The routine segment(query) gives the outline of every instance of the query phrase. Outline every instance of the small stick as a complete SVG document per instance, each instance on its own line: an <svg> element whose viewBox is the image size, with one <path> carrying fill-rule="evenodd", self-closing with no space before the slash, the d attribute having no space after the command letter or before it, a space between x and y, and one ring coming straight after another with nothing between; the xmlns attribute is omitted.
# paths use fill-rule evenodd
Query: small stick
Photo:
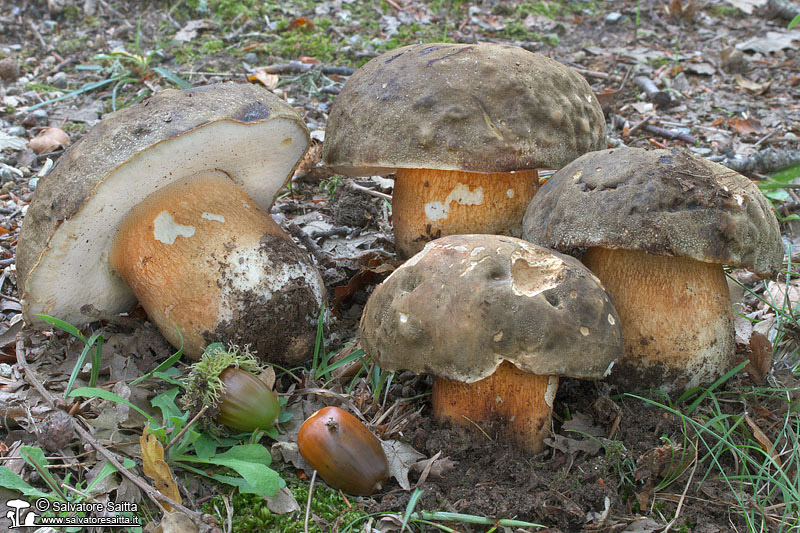
<svg viewBox="0 0 800 533"><path fill-rule="evenodd" d="M28 21L28 22L31 29L37 39L45 50L49 51L50 48L45 41L32 20Z"/></svg>
<svg viewBox="0 0 800 533"><path fill-rule="evenodd" d="M314 470L312 476L310 483L305 515L304 524L304 533L308 533L308 525L309 521L310 509L314 485L317 473L317 470Z"/></svg>
<svg viewBox="0 0 800 533"><path fill-rule="evenodd" d="M184 426L181 430L167 445L164 449L165 456L170 448L177 442L196 421L207 411L209 407L208 405L204 405L201 410L196 414L188 424Z"/></svg>
<svg viewBox="0 0 800 533"><path fill-rule="evenodd" d="M111 464L125 477L141 490L157 505L163 510L162 502L186 514L198 526L206 526L202 519L202 513L191 510L179 503L164 495L148 484L138 476L123 466L116 456L101 444L85 429L78 422L72 426L82 439L91 446ZM17 364L23 372L27 380L43 397L46 402L53 408L57 408L57 401L41 383L27 364L24 353L24 335L22 331L17 335L16 352Z"/></svg>
<svg viewBox="0 0 800 533"><path fill-rule="evenodd" d="M397 4L394 0L386 0L389 5L398 11L402 11L403 9L402 7Z"/></svg>
<svg viewBox="0 0 800 533"><path fill-rule="evenodd" d="M299 240L314 257L319 264L323 265L327 268L331 268L335 266L333 262L325 253L311 238L305 231L294 223L290 223L287 228L291 234L293 236Z"/></svg>
<svg viewBox="0 0 800 533"><path fill-rule="evenodd" d="M633 126L629 131L629 135L632 135L637 131L649 123L652 119L652 115L646 115L645 118Z"/></svg>
<svg viewBox="0 0 800 533"><path fill-rule="evenodd" d="M633 80L647 95L649 100L655 103L656 107L663 108L669 107L672 103L669 93L658 89L652 80L645 76L636 76Z"/></svg>
<svg viewBox="0 0 800 533"><path fill-rule="evenodd" d="M392 200L392 196L378 191L375 191L366 187L357 184L349 181L349 184L353 189L364 193L370 195L390 201Z"/></svg>
<svg viewBox="0 0 800 533"><path fill-rule="evenodd" d="M314 65L297 61L291 61L287 64L280 64L270 65L263 67L259 67L255 69L272 74L298 73L300 74L308 72L319 67L324 75L333 75L350 76L356 71L350 67L324 66Z"/></svg>
<svg viewBox="0 0 800 533"><path fill-rule="evenodd" d="M646 124L643 129L653 134L672 140L679 140L691 145L696 144L697 138L691 135L673 131L650 124Z"/></svg>

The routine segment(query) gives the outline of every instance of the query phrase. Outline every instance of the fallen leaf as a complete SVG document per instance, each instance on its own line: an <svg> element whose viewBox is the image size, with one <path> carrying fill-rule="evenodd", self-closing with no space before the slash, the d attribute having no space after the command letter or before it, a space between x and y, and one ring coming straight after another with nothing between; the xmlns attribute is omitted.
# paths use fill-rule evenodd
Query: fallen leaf
<svg viewBox="0 0 800 533"><path fill-rule="evenodd" d="M389 463L390 476L396 479L401 487L405 490L410 490L411 486L408 477L410 467L415 463L425 456L409 445L396 440L388 440L381 443Z"/></svg>
<svg viewBox="0 0 800 533"><path fill-rule="evenodd" d="M759 52L765 55L787 49L792 49L797 48L793 41L800 41L800 31L771 32L767 32L765 37L759 38L754 38L742 43L736 45L737 49Z"/></svg>
<svg viewBox="0 0 800 533"><path fill-rule="evenodd" d="M727 121L730 126L740 134L763 134L766 130L760 123L760 122L752 117L748 117L747 119L730 119Z"/></svg>
<svg viewBox="0 0 800 533"><path fill-rule="evenodd" d="M624 529L622 533L650 533L664 529L664 525L650 518L638 517Z"/></svg>
<svg viewBox="0 0 800 533"><path fill-rule="evenodd" d="M322 63L320 60L312 57L307 56L303 56L299 58L300 62L305 64L316 65L321 65Z"/></svg>
<svg viewBox="0 0 800 533"><path fill-rule="evenodd" d="M162 494L170 498L176 502L181 504L182 500L176 482L171 472L170 468L164 460L164 450L162 445L155 435L151 434L143 434L140 438L144 474L154 480L154 487ZM171 506L163 502L164 509L171 510ZM183 531L178 528L170 531Z"/></svg>
<svg viewBox="0 0 800 533"><path fill-rule="evenodd" d="M189 516L181 512L165 512L158 526L154 529L154 533L197 533L198 529Z"/></svg>
<svg viewBox="0 0 800 533"><path fill-rule="evenodd" d="M16 136L7 134L7 133L0 131L0 151L1 151L7 148L13 150L21 150L25 148L28 142L23 138Z"/></svg>
<svg viewBox="0 0 800 533"><path fill-rule="evenodd" d="M193 20L189 21L175 34L174 39L180 42L188 42L195 38L200 30L209 28L211 24L208 20L204 20Z"/></svg>
<svg viewBox="0 0 800 533"><path fill-rule="evenodd" d="M59 128L53 127L49 127L44 129L35 137L29 141L29 146L35 153L39 154L51 152L59 148L68 146L71 143L68 134Z"/></svg>
<svg viewBox="0 0 800 533"><path fill-rule="evenodd" d="M295 497L289 489L282 486L274 496L268 497L265 498L268 509L272 512L278 514L284 514L300 510L301 508Z"/></svg>
<svg viewBox="0 0 800 533"><path fill-rule="evenodd" d="M738 85L747 91L757 95L761 95L766 94L769 90L771 86L772 81L769 81L762 84L756 83L737 75L735 79Z"/></svg>
<svg viewBox="0 0 800 533"><path fill-rule="evenodd" d="M578 440L565 437L562 435L555 435L554 438L548 438L544 439L545 444L566 454L572 455L580 451L584 452L591 456L598 454L602 446L597 440L589 439Z"/></svg>
<svg viewBox="0 0 800 533"><path fill-rule="evenodd" d="M746 413L744 417L747 424L753 432L753 435L756 440L761 446L765 452L769 453L775 462L779 467L782 466L781 460L773 444L769 438L760 428L754 420Z"/></svg>
<svg viewBox="0 0 800 533"><path fill-rule="evenodd" d="M454 469L458 462L452 460L448 457L439 458L441 451L429 459L422 460L412 464L409 469L411 473L419 474L418 486L423 483L428 477L435 478L441 478L445 473Z"/></svg>
<svg viewBox="0 0 800 533"><path fill-rule="evenodd" d="M311 30L315 27L311 20L304 16L296 18L290 22L287 29L291 30L296 29L304 29Z"/></svg>
<svg viewBox="0 0 800 533"><path fill-rule="evenodd" d="M266 87L267 89L272 90L276 87L280 79L279 74L274 74L268 73L262 69L261 70L257 70L254 74L248 75L248 81L252 82L257 81Z"/></svg>

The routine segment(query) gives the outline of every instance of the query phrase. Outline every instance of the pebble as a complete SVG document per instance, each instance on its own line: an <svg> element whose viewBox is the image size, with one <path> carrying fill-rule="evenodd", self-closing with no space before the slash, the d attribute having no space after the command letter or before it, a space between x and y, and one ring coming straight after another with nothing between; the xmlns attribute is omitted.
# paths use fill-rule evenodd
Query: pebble
<svg viewBox="0 0 800 533"><path fill-rule="evenodd" d="M248 52L243 56L243 60L248 63L251 64L256 64L258 61L258 55L254 52Z"/></svg>
<svg viewBox="0 0 800 533"><path fill-rule="evenodd" d="M39 178L38 177L34 177L29 179L28 186L31 191L35 191L38 185Z"/></svg>
<svg viewBox="0 0 800 533"><path fill-rule="evenodd" d="M20 76L19 67L16 59L9 57L0 60L0 79L11 81L15 80Z"/></svg>
<svg viewBox="0 0 800 533"><path fill-rule="evenodd" d="M46 120L48 116L46 110L42 109L37 109L32 112L33 117L38 120Z"/></svg>
<svg viewBox="0 0 800 533"><path fill-rule="evenodd" d="M15 136L22 137L26 136L27 132L26 128L22 127L24 126L15 125L13 126L12 126L7 129L7 134Z"/></svg>
<svg viewBox="0 0 800 533"><path fill-rule="evenodd" d="M52 86L57 87L55 88L63 89L67 87L67 77L65 72L59 72L53 75L50 82Z"/></svg>
<svg viewBox="0 0 800 533"><path fill-rule="evenodd" d="M6 363L0 363L0 376L4 377L5 378L10 378L12 374L12 366Z"/></svg>
<svg viewBox="0 0 800 533"><path fill-rule="evenodd" d="M623 16L621 13L617 12L613 12L608 14L605 18L606 23L614 24L621 20Z"/></svg>

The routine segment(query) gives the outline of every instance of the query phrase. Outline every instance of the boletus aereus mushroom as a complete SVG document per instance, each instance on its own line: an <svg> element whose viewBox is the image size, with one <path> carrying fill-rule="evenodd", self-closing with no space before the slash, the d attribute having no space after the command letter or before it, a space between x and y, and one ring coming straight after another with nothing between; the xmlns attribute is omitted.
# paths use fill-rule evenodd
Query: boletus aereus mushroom
<svg viewBox="0 0 800 533"><path fill-rule="evenodd" d="M583 262L600 278L611 295L622 322L624 352L608 379L626 390L657 388L671 393L714 382L734 366L734 334L730 297L722 264L750 269L762 277L774 276L782 265L783 249L778 223L768 201L750 180L728 168L697 157L684 150L646 150L634 148L618 148L586 154L552 176L529 205L522 225L525 240L571 254L583 254Z"/></svg>
<svg viewBox="0 0 800 533"><path fill-rule="evenodd" d="M293 364L306 359L315 339L315 319L324 296L324 285L310 258L265 213L308 147L308 133L300 116L286 103L260 87L246 84L222 84L186 90L165 90L136 105L109 115L62 155L52 172L41 180L24 220L16 254L24 318L28 325L42 326L39 314L53 315L77 325L90 322L96 317L85 312L87 305L102 313L114 314L130 310L137 298L164 336L174 345L181 345L176 328L180 330L186 354L198 358L207 344L220 340L249 346L264 360Z"/></svg>
<svg viewBox="0 0 800 533"><path fill-rule="evenodd" d="M520 235L522 215L539 185L537 169L558 169L585 152L606 148L605 122L601 108L586 80L574 70L546 57L511 45L429 43L408 46L385 53L367 62L348 81L332 106L323 147L323 162L335 171L352 176L396 173L392 210L396 248L405 258L415 254L431 239L450 234L484 233Z"/></svg>
<svg viewBox="0 0 800 533"><path fill-rule="evenodd" d="M425 248L392 273L371 295L365 307L360 325L362 347L382 368L393 371L403 369L434 375L433 412L436 419L470 427L476 423L503 436L503 441L535 454L543 449L543 439L549 434L551 414L560 376L597 380L606 374L622 349L619 322L614 306L597 278L575 259L509 236L483 235L451 235L426 244Z"/></svg>

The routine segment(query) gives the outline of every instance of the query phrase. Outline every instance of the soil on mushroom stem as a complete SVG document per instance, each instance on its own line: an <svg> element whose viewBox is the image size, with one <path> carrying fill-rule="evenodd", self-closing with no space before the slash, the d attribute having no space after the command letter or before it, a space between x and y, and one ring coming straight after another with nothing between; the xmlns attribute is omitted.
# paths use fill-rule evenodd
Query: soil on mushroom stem
<svg viewBox="0 0 800 533"><path fill-rule="evenodd" d="M430 458L441 450L443 456L459 463L440 478L429 477L420 487L424 492L416 510L441 510L495 518L511 518L547 525L553 531L569 531L598 530L598 522L591 517L603 515L608 497L610 508L605 524L624 523L636 516L648 516L658 519L659 513L653 513L652 488L662 481L663 467L652 456L668 442L683 443L682 423L676 416L634 400L615 402L603 394L598 402L598 392L593 384L565 380L556 402L556 412L582 413L590 416L608 434L618 411L621 417L618 433L614 441L603 441L605 445L594 456L582 450L569 455L551 448L536 457L517 452L501 442L493 442L483 435L460 427L440 427L433 423L429 407L399 437ZM681 511L680 523L703 527L694 531L730 531L731 524L744 525L739 516L729 512L729 505L708 505L713 493L718 495L717 502L730 498L730 492L720 483L708 479L700 486L697 477L691 485ZM378 501L370 511L398 512L405 509L411 493L397 489L375 497ZM659 498L654 505L666 519L659 521L664 525L674 514L678 498L689 480L687 473L662 492L674 496L674 501ZM586 436L562 430L560 422L554 421L556 434L572 439L590 439ZM461 524L465 531L484 531L485 526L477 526L473 529ZM493 436L493 428L483 426L484 431Z"/></svg>

